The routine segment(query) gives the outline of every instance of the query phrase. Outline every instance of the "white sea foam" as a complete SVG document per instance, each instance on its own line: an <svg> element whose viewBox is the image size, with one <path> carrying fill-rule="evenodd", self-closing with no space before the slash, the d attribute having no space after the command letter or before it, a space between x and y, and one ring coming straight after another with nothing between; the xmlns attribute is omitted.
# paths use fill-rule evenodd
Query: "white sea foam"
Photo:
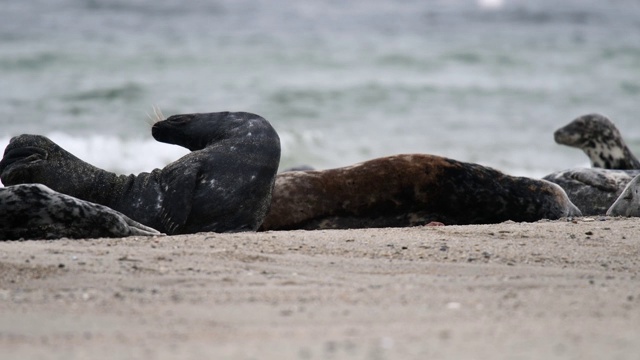
<svg viewBox="0 0 640 360"><path fill-rule="evenodd" d="M504 0L477 0L478 5L483 8L488 9L498 9L504 6Z"/></svg>

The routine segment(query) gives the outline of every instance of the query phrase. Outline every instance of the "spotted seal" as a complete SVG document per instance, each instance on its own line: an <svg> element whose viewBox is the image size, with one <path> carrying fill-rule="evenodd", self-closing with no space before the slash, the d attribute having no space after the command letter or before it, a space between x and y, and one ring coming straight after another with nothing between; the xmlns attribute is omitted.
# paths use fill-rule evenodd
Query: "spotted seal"
<svg viewBox="0 0 640 360"><path fill-rule="evenodd" d="M180 234L202 232L222 232L255 231L261 223L269 207L272 189L280 158L280 143L278 135L268 121L258 115L242 112L219 112L175 115L153 124L152 135L158 141L185 147L192 152L163 168L135 175L118 175L95 167L77 158L44 136L22 135L11 139L0 162L0 178L5 185L28 183L41 183L56 191L81 199L110 207L141 223L167 234Z"/></svg>
<svg viewBox="0 0 640 360"><path fill-rule="evenodd" d="M447 225L500 223L507 220L520 221L533 221L580 215L579 210L571 203L562 189L556 185L542 180L510 176L491 168L432 155L416 154L404 154L370 160L348 167L319 171L296 171L281 173L277 176L270 210L260 229L269 230L386 227L399 227L425 225L431 222L440 222Z"/></svg>
<svg viewBox="0 0 640 360"><path fill-rule="evenodd" d="M640 175L638 175L629 182L620 195L607 211L605 215L612 216L640 217Z"/></svg>
<svg viewBox="0 0 640 360"><path fill-rule="evenodd" d="M545 176L543 179L557 184L564 189L569 198L580 210L585 215L604 215L609 208L620 195L627 184L636 176L640 174L640 170L617 170L597 168L575 168L555 172Z"/></svg>
<svg viewBox="0 0 640 360"><path fill-rule="evenodd" d="M41 184L23 184L0 188L0 240L36 239L81 238L119 237L161 235L158 231L133 221L124 215L107 207L82 200L56 192Z"/></svg>
<svg viewBox="0 0 640 360"><path fill-rule="evenodd" d="M555 131L554 136L556 143L578 148L583 150L590 159L592 166L597 168L612 169L640 169L640 162L632 153L624 141L619 131L611 120L603 115L594 113L581 116L577 118L565 126Z"/></svg>

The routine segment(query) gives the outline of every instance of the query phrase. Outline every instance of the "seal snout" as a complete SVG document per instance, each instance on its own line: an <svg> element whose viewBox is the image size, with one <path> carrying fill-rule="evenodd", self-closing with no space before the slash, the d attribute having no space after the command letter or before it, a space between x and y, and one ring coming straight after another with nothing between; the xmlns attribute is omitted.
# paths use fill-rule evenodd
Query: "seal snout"
<svg viewBox="0 0 640 360"><path fill-rule="evenodd" d="M554 141L558 144L573 146L578 142L578 137L574 134L566 129L567 128L560 128L554 132Z"/></svg>

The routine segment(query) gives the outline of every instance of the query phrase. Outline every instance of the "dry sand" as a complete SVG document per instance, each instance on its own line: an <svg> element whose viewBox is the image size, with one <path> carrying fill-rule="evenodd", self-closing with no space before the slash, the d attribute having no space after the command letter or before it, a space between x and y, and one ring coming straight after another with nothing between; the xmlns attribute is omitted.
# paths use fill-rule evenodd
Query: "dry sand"
<svg viewBox="0 0 640 360"><path fill-rule="evenodd" d="M431 227L334 231L298 231L115 239L0 242L0 359L503 359L640 359L640 219L582 218L572 222L505 223L497 225Z"/></svg>

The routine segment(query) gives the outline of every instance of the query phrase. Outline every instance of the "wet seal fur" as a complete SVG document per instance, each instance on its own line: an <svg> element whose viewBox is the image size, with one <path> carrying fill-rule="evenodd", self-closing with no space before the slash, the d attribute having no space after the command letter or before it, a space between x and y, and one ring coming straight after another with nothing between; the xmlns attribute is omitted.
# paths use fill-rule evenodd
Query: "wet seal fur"
<svg viewBox="0 0 640 360"><path fill-rule="evenodd" d="M157 231L136 222L122 214L107 207L78 199L56 192L41 184L24 184L0 188L0 240L38 239L77 238L94 238L161 235Z"/></svg>
<svg viewBox="0 0 640 360"><path fill-rule="evenodd" d="M605 215L609 216L640 217L640 175L638 175L629 182L617 199L607 211Z"/></svg>
<svg viewBox="0 0 640 360"><path fill-rule="evenodd" d="M577 118L565 126L555 131L554 136L556 143L582 149L590 159L592 167L608 169L620 169L624 170L633 169L640 169L640 162L632 153L624 141L619 131L610 119L603 115L594 113L581 116Z"/></svg>
<svg viewBox="0 0 640 360"><path fill-rule="evenodd" d="M273 185L280 158L280 143L278 135L268 121L258 115L242 112L210 113L174 115L153 125L152 134L155 140L188 148L191 152L163 168L135 175L118 175L95 167L77 158L47 138L35 135L23 135L12 138L0 163L0 178L5 185L28 183L41 183L56 191L84 200L107 206L145 225L167 234L182 234L202 232L222 232L255 231L260 225L269 207Z"/></svg>
<svg viewBox="0 0 640 360"><path fill-rule="evenodd" d="M277 176L270 210L262 226L263 230L320 229L383 227L401 227L425 225L435 221L450 225L499 223L507 220L532 222L542 219L556 219L569 216L579 216L580 212L569 200L563 190L556 185L542 180L510 176L491 168L431 155L415 154L406 154L375 159L351 166L321 171L297 171L281 173Z"/></svg>
<svg viewBox="0 0 640 360"><path fill-rule="evenodd" d="M604 215L612 204L616 201L623 191L625 187L633 178L640 174L640 170L617 170L597 168L576 168L555 172L543 177L543 179L557 184L564 189L569 198L580 210L585 216L590 215Z"/></svg>

